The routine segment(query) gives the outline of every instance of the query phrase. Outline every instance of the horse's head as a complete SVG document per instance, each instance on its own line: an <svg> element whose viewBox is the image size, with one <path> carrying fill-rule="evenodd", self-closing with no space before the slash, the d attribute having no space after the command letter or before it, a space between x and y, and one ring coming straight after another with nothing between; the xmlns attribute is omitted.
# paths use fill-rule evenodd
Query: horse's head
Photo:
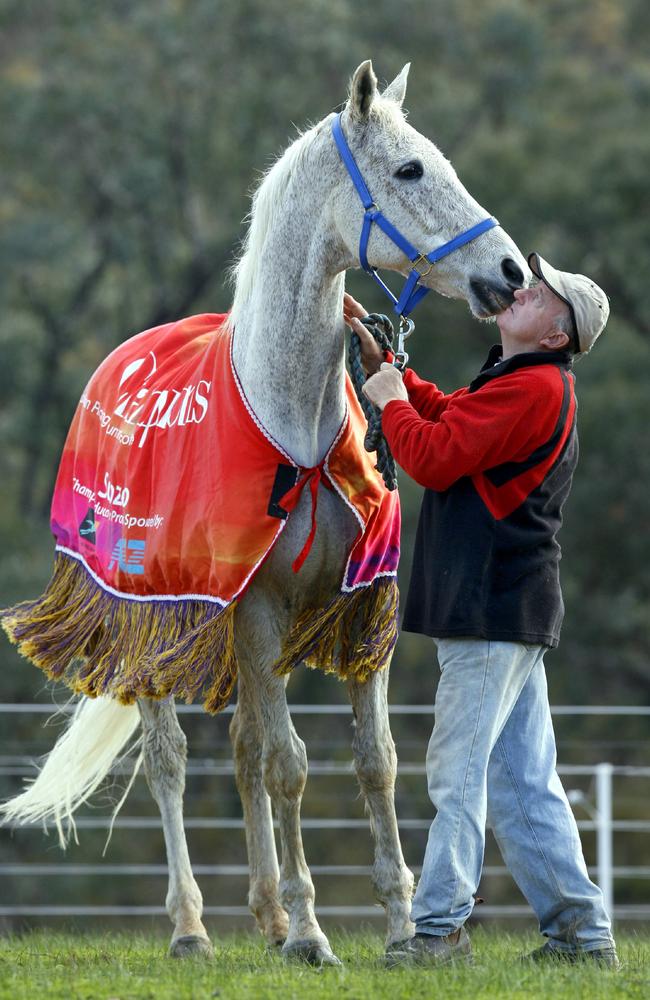
<svg viewBox="0 0 650 1000"><path fill-rule="evenodd" d="M373 199L387 218L419 251L426 254L485 219L489 215L464 188L451 165L434 144L406 123L401 107L405 95L408 64L380 96L371 62L367 61L359 66L352 79L349 99L341 117L342 127L349 146ZM439 260L421 280L421 284L447 296L467 299L473 314L482 319L501 311L513 301L514 290L526 284L530 275L526 262L514 243L499 225ZM358 266L360 238L364 209L345 167L341 161L341 184L337 187L334 210L337 229L350 253L349 266ZM412 267L407 257L377 226L373 224L367 248L368 261L373 267L390 269L406 274Z"/></svg>

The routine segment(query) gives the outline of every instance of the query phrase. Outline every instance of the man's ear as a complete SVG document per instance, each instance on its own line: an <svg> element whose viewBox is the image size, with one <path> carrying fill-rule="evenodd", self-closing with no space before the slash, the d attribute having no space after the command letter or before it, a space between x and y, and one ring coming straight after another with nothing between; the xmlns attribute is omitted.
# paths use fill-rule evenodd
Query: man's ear
<svg viewBox="0 0 650 1000"><path fill-rule="evenodd" d="M548 350L556 351L563 350L569 346L570 342L570 337L563 331L555 328L543 338L539 342L540 346Z"/></svg>

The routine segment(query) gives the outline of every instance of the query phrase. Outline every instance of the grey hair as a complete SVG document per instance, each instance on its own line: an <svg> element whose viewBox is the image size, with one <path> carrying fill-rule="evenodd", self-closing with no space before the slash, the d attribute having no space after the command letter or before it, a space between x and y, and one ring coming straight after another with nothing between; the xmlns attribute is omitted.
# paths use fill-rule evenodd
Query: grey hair
<svg viewBox="0 0 650 1000"><path fill-rule="evenodd" d="M554 320L554 324L557 330L566 334L569 340L567 348L575 357L580 356L575 353L575 337L573 321L568 306L565 305L563 311L557 314ZM528 287L535 287L541 283L541 279L537 276L533 274Z"/></svg>
<svg viewBox="0 0 650 1000"><path fill-rule="evenodd" d="M569 312L568 307L566 307L564 312L557 315L555 319L555 325L559 331L565 333L569 338L572 343L573 339L573 322Z"/></svg>
<svg viewBox="0 0 650 1000"><path fill-rule="evenodd" d="M565 349L575 358L581 357L581 352L576 350L577 340L577 336L572 315L568 306L569 305L565 305L564 311L557 314L554 320L555 329L565 334L568 339L568 343Z"/></svg>

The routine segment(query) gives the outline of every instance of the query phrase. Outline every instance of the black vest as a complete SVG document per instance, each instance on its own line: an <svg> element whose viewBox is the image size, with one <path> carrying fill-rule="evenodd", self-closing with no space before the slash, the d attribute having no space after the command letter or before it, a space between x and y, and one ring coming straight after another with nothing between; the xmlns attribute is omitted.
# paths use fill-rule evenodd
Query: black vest
<svg viewBox="0 0 650 1000"><path fill-rule="evenodd" d="M492 351L488 363L468 389L476 392L491 379L505 377L513 370L533 364L555 364L562 372L564 396L556 427L548 440L535 448L524 461L508 462L482 473L494 487L507 491L510 483L524 472L553 459L542 480L513 512L498 518L487 507L476 488L476 477L462 477L444 492L425 490L416 538L412 572L402 628L435 637L461 636L557 646L564 612L559 576L560 547L556 537L562 522L561 509L569 493L578 455L578 447L570 356L564 353L519 355L495 365Z"/></svg>

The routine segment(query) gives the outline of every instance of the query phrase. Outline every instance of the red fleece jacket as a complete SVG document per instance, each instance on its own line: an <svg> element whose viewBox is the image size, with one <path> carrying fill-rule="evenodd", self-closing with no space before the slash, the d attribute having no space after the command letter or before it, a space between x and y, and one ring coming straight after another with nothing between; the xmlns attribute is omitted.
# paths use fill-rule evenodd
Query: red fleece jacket
<svg viewBox="0 0 650 1000"><path fill-rule="evenodd" d="M438 491L446 490L461 477L475 475L508 461L522 461L552 435L561 408L563 393L562 379L557 368L551 364L520 368L502 377L487 382L474 391L464 387L447 396L432 383L422 380L411 369L405 373L404 380L410 401L393 400L384 407L382 419L383 431L396 461L419 485Z"/></svg>

